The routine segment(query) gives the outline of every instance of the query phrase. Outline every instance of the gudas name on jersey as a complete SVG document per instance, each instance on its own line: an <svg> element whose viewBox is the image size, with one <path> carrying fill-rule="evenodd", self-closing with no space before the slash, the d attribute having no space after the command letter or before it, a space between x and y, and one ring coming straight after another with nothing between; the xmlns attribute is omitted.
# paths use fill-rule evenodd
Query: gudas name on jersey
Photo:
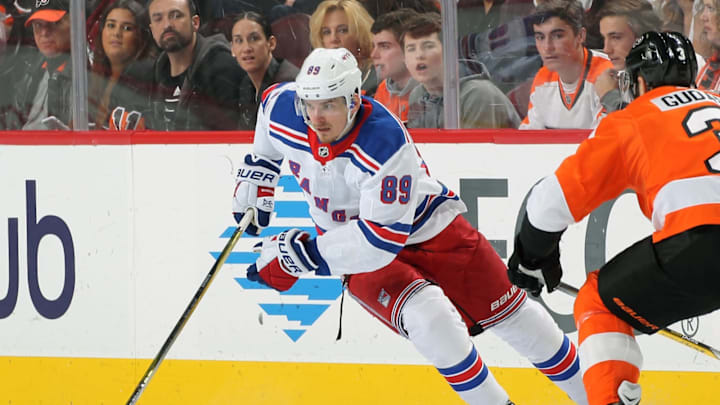
<svg viewBox="0 0 720 405"><path fill-rule="evenodd" d="M686 106L703 102L710 101L720 106L720 97L714 95L697 89L683 89L653 99L650 101L662 111L666 111Z"/></svg>

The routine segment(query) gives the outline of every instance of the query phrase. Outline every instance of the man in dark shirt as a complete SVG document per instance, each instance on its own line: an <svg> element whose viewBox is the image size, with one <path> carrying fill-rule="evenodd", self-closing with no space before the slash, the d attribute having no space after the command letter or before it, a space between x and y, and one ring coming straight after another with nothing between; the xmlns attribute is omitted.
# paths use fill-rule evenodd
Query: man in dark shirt
<svg viewBox="0 0 720 405"><path fill-rule="evenodd" d="M191 0L151 0L148 5L151 31L156 42L163 52L159 56L153 68L153 75L155 86L150 102L150 110L146 117L146 126L153 129L164 130L237 130L238 120L239 84L245 74L232 56L227 40L220 34L205 38L199 34L200 20L195 3Z"/></svg>

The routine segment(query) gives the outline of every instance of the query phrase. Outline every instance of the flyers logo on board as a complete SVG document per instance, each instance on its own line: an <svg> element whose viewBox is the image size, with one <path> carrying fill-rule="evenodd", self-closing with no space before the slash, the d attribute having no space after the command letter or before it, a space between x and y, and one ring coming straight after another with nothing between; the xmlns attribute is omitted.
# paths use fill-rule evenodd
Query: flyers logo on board
<svg viewBox="0 0 720 405"><path fill-rule="evenodd" d="M276 189L274 211L276 215L270 227L263 230L258 238L244 233L235 250L227 257L226 265L235 265L232 273L238 275L233 279L240 287L253 297L265 316L272 316L281 323L283 332L295 343L340 297L342 290L342 284L339 277L301 277L290 290L278 292L264 285L248 280L245 274L246 268L258 259L259 253L252 252L252 247L264 237L278 234L290 228L299 228L314 237L317 233L308 212L308 206L304 199L302 190L292 175L281 176ZM221 238L228 239L232 234L236 226L230 226L221 234ZM209 253L216 259L221 254L218 250ZM297 225L303 221L302 227Z"/></svg>

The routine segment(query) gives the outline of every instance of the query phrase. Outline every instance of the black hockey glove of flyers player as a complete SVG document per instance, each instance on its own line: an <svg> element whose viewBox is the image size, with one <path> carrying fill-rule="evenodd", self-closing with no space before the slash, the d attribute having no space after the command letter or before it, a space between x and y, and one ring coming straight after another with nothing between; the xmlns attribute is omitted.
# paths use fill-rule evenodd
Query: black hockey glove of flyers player
<svg viewBox="0 0 720 405"><path fill-rule="evenodd" d="M552 292L559 284L563 273L559 258L559 249L557 245L550 255L542 258L525 259L523 246L518 236L516 237L515 244L515 249L508 262L508 279L515 285L528 291L535 297L539 296L543 286L547 286L548 293Z"/></svg>

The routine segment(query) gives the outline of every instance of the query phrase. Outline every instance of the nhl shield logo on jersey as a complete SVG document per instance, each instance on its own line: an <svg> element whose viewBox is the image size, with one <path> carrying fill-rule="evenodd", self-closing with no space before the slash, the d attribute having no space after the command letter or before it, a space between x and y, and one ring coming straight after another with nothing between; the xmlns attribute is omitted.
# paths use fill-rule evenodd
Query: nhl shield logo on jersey
<svg viewBox="0 0 720 405"><path fill-rule="evenodd" d="M381 290L378 297L378 302L382 305L387 308L389 304L391 296L383 289L381 289Z"/></svg>
<svg viewBox="0 0 720 405"><path fill-rule="evenodd" d="M323 158L325 158L329 156L329 148L326 146L320 146L318 149L318 155Z"/></svg>

